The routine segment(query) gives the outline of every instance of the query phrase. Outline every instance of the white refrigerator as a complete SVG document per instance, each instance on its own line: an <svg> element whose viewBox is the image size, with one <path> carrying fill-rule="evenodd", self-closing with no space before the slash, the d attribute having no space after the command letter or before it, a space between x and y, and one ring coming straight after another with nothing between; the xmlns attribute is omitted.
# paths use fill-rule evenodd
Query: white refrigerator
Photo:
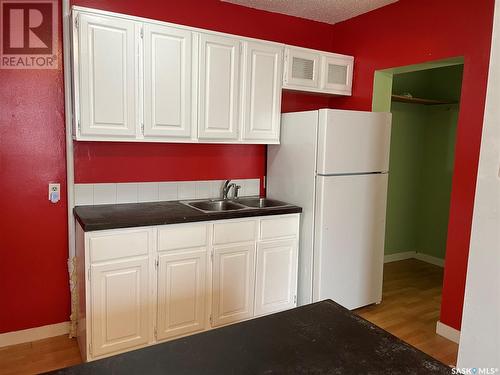
<svg viewBox="0 0 500 375"><path fill-rule="evenodd" d="M289 202L303 207L299 255L298 303L302 304L331 299L349 309L353 309L381 301L382 293L384 245L391 122L391 114L370 112L321 109L322 110L282 114L281 127L281 144L268 147L266 191L268 197Z"/></svg>

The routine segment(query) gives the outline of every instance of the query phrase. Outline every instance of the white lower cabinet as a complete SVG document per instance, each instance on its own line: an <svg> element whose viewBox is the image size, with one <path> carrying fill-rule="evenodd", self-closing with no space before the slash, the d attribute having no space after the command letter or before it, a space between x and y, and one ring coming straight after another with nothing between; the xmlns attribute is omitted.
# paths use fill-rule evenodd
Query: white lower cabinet
<svg viewBox="0 0 500 375"><path fill-rule="evenodd" d="M85 265L78 265L79 303L78 340L83 358L89 361L131 350L147 345L291 308L296 306L298 237L299 233L299 214L290 214L229 220L86 232L77 226L77 259Z"/></svg>
<svg viewBox="0 0 500 375"><path fill-rule="evenodd" d="M158 285L157 332L156 336L157 340L162 340L199 331L205 329L206 311L205 307L206 291L206 267L207 249L191 249L170 253L160 254L158 262Z"/></svg>
<svg viewBox="0 0 500 375"><path fill-rule="evenodd" d="M297 244L295 239L288 240L268 241L259 243L257 249L256 275L255 296L255 315L257 316L291 308L296 305L297 271Z"/></svg>
<svg viewBox="0 0 500 375"><path fill-rule="evenodd" d="M149 340L149 295L150 291L148 265L148 257L131 260L115 261L91 266L91 279L90 292L91 296L92 348L92 356L99 356L147 344Z"/></svg>
<svg viewBox="0 0 500 375"><path fill-rule="evenodd" d="M249 318L253 316L255 253L255 243L249 243L215 247L213 251L213 275L212 308L212 324L214 327L231 323Z"/></svg>

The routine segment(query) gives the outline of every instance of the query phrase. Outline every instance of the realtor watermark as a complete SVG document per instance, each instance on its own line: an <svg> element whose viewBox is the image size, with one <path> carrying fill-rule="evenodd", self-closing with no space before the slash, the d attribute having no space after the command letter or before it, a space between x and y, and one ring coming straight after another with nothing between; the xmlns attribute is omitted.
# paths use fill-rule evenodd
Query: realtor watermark
<svg viewBox="0 0 500 375"><path fill-rule="evenodd" d="M452 370L452 374L469 375L492 375L499 374L499 369L497 368L487 368L476 367L472 368L453 368Z"/></svg>
<svg viewBox="0 0 500 375"><path fill-rule="evenodd" d="M58 0L0 0L0 69L58 69L57 53L58 49Z"/></svg>

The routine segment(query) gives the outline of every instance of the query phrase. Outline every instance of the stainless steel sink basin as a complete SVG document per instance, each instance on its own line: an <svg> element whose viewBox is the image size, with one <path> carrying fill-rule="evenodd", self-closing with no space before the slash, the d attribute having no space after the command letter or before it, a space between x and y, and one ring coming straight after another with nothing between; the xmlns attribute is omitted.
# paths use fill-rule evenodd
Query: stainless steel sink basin
<svg viewBox="0 0 500 375"><path fill-rule="evenodd" d="M289 204L276 200L264 198L253 197L251 198L243 198L235 200L223 200L219 199L213 200L186 201L181 203L206 213L242 210L246 209L267 208L289 206Z"/></svg>
<svg viewBox="0 0 500 375"><path fill-rule="evenodd" d="M238 199L238 203L245 206L255 208L262 208L277 207L288 206L288 204L280 201L266 198L244 198L242 199Z"/></svg>
<svg viewBox="0 0 500 375"><path fill-rule="evenodd" d="M209 200L205 201L197 201L184 203L187 205L205 212L212 212L229 211L245 209L246 207L231 201L223 200Z"/></svg>

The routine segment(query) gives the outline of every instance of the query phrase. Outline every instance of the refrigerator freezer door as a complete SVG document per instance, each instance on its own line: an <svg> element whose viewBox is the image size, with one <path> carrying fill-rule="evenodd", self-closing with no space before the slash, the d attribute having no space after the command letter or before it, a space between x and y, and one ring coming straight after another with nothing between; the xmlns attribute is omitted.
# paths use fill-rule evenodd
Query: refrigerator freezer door
<svg viewBox="0 0 500 375"><path fill-rule="evenodd" d="M323 175L380 172L388 172L391 125L391 114L370 112L335 110L320 110L318 142L318 156L317 173Z"/></svg>
<svg viewBox="0 0 500 375"><path fill-rule="evenodd" d="M383 174L317 177L316 217L314 261L313 301L331 299L349 309L353 309L370 304L380 302L382 297L382 287L385 223L386 202L388 175Z"/></svg>

